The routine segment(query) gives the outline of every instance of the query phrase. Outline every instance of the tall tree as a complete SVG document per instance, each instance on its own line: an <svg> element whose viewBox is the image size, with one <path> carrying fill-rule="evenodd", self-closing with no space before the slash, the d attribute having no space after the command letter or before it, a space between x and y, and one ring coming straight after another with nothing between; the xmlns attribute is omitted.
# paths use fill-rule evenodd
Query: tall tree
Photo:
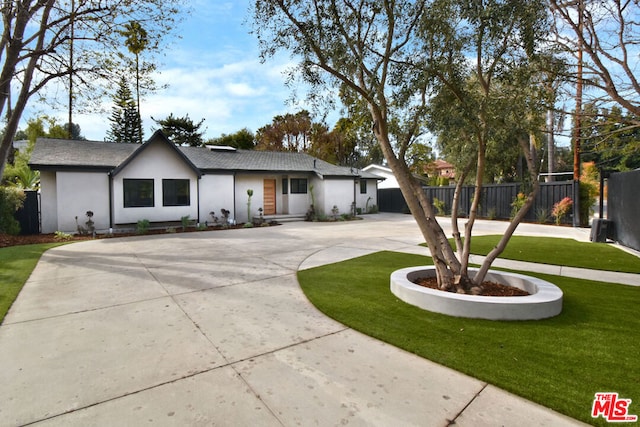
<svg viewBox="0 0 640 427"><path fill-rule="evenodd" d="M279 115L274 117L272 123L264 126L256 131L256 150L282 151L298 151L307 152L311 144L311 132L313 123L309 111L302 110L294 114L288 113L284 115Z"/></svg>
<svg viewBox="0 0 640 427"><path fill-rule="evenodd" d="M217 145L230 146L238 149L242 149L249 150L254 149L255 145L255 137L253 133L248 128L244 128L232 134L223 134L219 137L208 141L208 144Z"/></svg>
<svg viewBox="0 0 640 427"><path fill-rule="evenodd" d="M118 88L113 97L114 106L112 108L112 113L109 119L111 123L110 128L107 134L107 141L119 143L134 143L141 144L143 141L143 135L141 119L130 89L124 76L120 80Z"/></svg>
<svg viewBox="0 0 640 427"><path fill-rule="evenodd" d="M204 145L203 135L205 131L200 129L205 120L203 119L196 123L187 115L183 117L174 117L172 113L164 119L157 120L152 117L155 122L160 125L163 132L174 144L181 146L200 146Z"/></svg>
<svg viewBox="0 0 640 427"><path fill-rule="evenodd" d="M531 194L525 208L517 214L497 248L490 254L479 273L472 278L466 269L469 254L466 246L459 261L434 215L433 208L407 165L406 154L411 146L425 131L425 113L434 84L446 86L475 121L474 140L477 147L476 168L477 182L481 188L491 118L489 104L499 101L494 85L502 79L508 79L514 66L524 67L541 37L545 9L542 1L490 0L485 2L440 0L430 1L311 0L302 3L283 0L256 0L254 10L254 28L265 58L283 49L302 59L292 73L312 85L313 95L322 94L326 86L347 88L366 104L372 119L372 128L388 164L394 172L406 201L431 251L440 288L468 292L480 287L487 270L533 202ZM465 245L469 244L479 201L476 195L465 230ZM466 85L472 76L478 84L470 90ZM518 137L528 148L528 138Z"/></svg>
<svg viewBox="0 0 640 427"><path fill-rule="evenodd" d="M87 98L103 95L98 89L103 87L104 79L111 79L113 70L121 68L117 53L122 47L118 29L130 21L140 22L146 29L153 46L156 50L165 36L171 32L182 14L181 0L156 0L124 1L119 0L91 1L76 1L72 9L70 0L62 1L47 0L29 1L8 0L3 2L0 11L3 20L2 35L0 42L0 115L4 116L7 124L0 145L0 173L3 168L21 117L30 99L44 88L56 83L67 84L71 81L68 77L73 74L74 98L80 94ZM73 47L70 42L72 24L74 35ZM73 49L73 65L69 52Z"/></svg>
<svg viewBox="0 0 640 427"><path fill-rule="evenodd" d="M130 52L135 55L135 63L136 99L138 115L140 115L140 54L146 49L149 42L147 32L138 21L132 21L124 25L124 29L120 31L120 34L125 37L125 44Z"/></svg>

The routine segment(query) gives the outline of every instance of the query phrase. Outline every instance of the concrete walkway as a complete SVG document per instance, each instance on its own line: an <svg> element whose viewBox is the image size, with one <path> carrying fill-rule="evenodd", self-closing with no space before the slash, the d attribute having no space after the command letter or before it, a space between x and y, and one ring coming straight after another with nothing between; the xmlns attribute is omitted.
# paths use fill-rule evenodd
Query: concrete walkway
<svg viewBox="0 0 640 427"><path fill-rule="evenodd" d="M413 218L406 215L383 214L367 216L365 220L346 223L290 223L277 227L87 241L46 251L0 328L0 426L35 424L45 426L229 425L233 426L354 425L486 426L507 425L579 426L578 422L470 377L362 335L324 316L307 301L296 280L296 271L381 250L427 253ZM588 231L524 224L518 234L568 236L588 241ZM479 222L476 234L499 234L502 223Z"/></svg>

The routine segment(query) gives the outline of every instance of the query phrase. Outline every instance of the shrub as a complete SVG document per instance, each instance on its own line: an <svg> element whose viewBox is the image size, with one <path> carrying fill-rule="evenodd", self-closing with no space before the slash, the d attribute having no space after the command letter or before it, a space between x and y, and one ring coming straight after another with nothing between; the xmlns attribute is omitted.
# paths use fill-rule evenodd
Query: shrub
<svg viewBox="0 0 640 427"><path fill-rule="evenodd" d="M513 202L511 204L512 209L511 212L511 218L513 219L517 213L524 205L526 203L527 197L524 193L521 192L517 194L517 195Z"/></svg>
<svg viewBox="0 0 640 427"><path fill-rule="evenodd" d="M12 235L17 235L20 231L20 225L14 216L16 211L22 207L25 197L23 191L16 188L0 187L0 232Z"/></svg>
<svg viewBox="0 0 640 427"><path fill-rule="evenodd" d="M149 231L150 223L148 219L142 219L137 222L137 226L136 231L137 234L145 234Z"/></svg>
<svg viewBox="0 0 640 427"><path fill-rule="evenodd" d="M547 209L543 208L538 208L540 209L537 209L535 214L536 216L536 222L542 224L546 223L549 217L549 214Z"/></svg>
<svg viewBox="0 0 640 427"><path fill-rule="evenodd" d="M552 211L552 215L555 219L556 225L560 225L564 217L568 214L571 209L573 202L571 198L566 197L554 205Z"/></svg>
<svg viewBox="0 0 640 427"><path fill-rule="evenodd" d="M588 181L580 181L579 193L580 197L579 213L580 215L580 225L584 227L589 225L589 221L590 217L593 212L593 207L599 194L598 184Z"/></svg>
<svg viewBox="0 0 640 427"><path fill-rule="evenodd" d="M182 230L185 231L189 224L190 215L186 215L186 216L181 217L181 220Z"/></svg>
<svg viewBox="0 0 640 427"><path fill-rule="evenodd" d="M71 234L60 231L56 231L55 234L55 240L62 241L64 241L71 240L73 236Z"/></svg>
<svg viewBox="0 0 640 427"><path fill-rule="evenodd" d="M434 198L433 201L433 205L437 211L437 215L442 216L446 215L445 214L445 204L444 200L439 200L438 198Z"/></svg>

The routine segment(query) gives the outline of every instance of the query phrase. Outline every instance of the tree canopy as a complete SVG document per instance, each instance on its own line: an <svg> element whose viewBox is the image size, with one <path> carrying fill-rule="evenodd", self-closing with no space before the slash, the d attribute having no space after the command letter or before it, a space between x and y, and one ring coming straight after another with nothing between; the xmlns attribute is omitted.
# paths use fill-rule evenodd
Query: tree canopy
<svg viewBox="0 0 640 427"><path fill-rule="evenodd" d="M118 88L113 97L114 106L112 108L112 113L109 119L110 123L110 128L107 134L106 140L111 142L120 143L134 143L141 144L143 140L142 122L134 99L124 75L119 82Z"/></svg>
<svg viewBox="0 0 640 427"><path fill-rule="evenodd" d="M312 100L336 87L340 88L345 96L356 100L370 113L373 132L388 164L394 172L406 201L431 251L441 288L468 292L480 286L488 267L501 251L534 200L532 193L496 249L488 257L479 274L470 279L467 270L470 240L480 195L476 193L465 231L464 245L458 245L462 261L458 260L435 216L432 206L418 183L413 179L407 160L407 152L427 130L426 114L432 94L444 91L455 101L473 140L477 190L481 189L490 136L500 123L496 113L508 111L507 104L529 102L534 98L518 94L518 90L535 85L532 60L547 29L545 18L546 9L542 1L491 0L487 2L438 0L422 1L317 0L302 2L256 0L253 12L255 30L265 59L281 50L287 51L299 60L290 77L302 79L311 86ZM533 134L534 119L521 116L517 129L510 129L512 140L528 153L529 135ZM535 170L529 155L527 164ZM457 231L457 217L454 226Z"/></svg>
<svg viewBox="0 0 640 427"><path fill-rule="evenodd" d="M203 119L196 123L187 115L183 117L175 117L172 113L164 119L157 120L152 118L162 128L160 128L167 137L170 140L177 145L182 146L191 146L195 147L204 145L203 135L205 131L200 129L205 120Z"/></svg>
<svg viewBox="0 0 640 427"><path fill-rule="evenodd" d="M89 101L103 96L102 88L105 81L113 81L124 65L120 53L123 47L119 30L132 21L139 22L146 30L149 42L147 49L157 51L182 16L181 0L151 0L129 1L112 0L100 1L13 1L4 1L1 10L3 22L2 37L0 41L0 113L6 120L5 132L0 145L0 173L3 168L24 109L31 98L52 84L70 85L69 76L73 76L74 93L70 95L76 104L82 99Z"/></svg>

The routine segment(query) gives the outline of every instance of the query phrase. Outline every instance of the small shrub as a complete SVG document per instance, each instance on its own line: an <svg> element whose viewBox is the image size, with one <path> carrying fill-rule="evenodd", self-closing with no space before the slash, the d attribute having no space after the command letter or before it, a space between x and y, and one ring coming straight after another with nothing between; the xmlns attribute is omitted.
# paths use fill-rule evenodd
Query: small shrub
<svg viewBox="0 0 640 427"><path fill-rule="evenodd" d="M55 234L55 240L62 241L67 241L72 239L73 237L71 234L60 231L57 231L53 234Z"/></svg>
<svg viewBox="0 0 640 427"><path fill-rule="evenodd" d="M497 211L495 207L491 207L493 208L489 208L487 212L487 217L489 220L493 220L496 219L497 215Z"/></svg>
<svg viewBox="0 0 640 427"><path fill-rule="evenodd" d="M186 215L186 216L181 217L181 223L182 229L184 232L189 225L190 215Z"/></svg>
<svg viewBox="0 0 640 427"><path fill-rule="evenodd" d="M572 198L566 197L554 205L552 211L552 215L555 219L555 224L560 225L565 216L568 214L572 207L573 203Z"/></svg>
<svg viewBox="0 0 640 427"><path fill-rule="evenodd" d="M339 214L339 210L337 206L335 204L331 210L332 216L334 221L338 219L337 218Z"/></svg>
<svg viewBox="0 0 640 427"><path fill-rule="evenodd" d="M245 223L243 227L246 228L253 228L253 224L250 222L246 222L248 223Z"/></svg>
<svg viewBox="0 0 640 427"><path fill-rule="evenodd" d="M436 212L438 216L444 216L445 214L445 202L442 200L437 199L439 198L434 198L433 201L433 205L437 212Z"/></svg>
<svg viewBox="0 0 640 427"><path fill-rule="evenodd" d="M168 233L176 233L176 228L171 226L172 227L167 227L165 231Z"/></svg>
<svg viewBox="0 0 640 427"><path fill-rule="evenodd" d="M16 235L20 233L20 224L14 217L15 212L23 206L25 196L23 191L16 188L0 187L0 232L1 232L11 235Z"/></svg>
<svg viewBox="0 0 640 427"><path fill-rule="evenodd" d="M517 195L513 202L511 204L512 209L511 212L511 219L513 219L517 213L524 205L526 203L527 197L524 193L521 192L517 194Z"/></svg>
<svg viewBox="0 0 640 427"><path fill-rule="evenodd" d="M543 208L538 208L535 213L536 217L536 222L540 224L542 224L546 223L549 217L549 213L547 209Z"/></svg>
<svg viewBox="0 0 640 427"><path fill-rule="evenodd" d="M137 226L136 231L137 234L144 234L148 233L150 227L150 223L148 219L142 219L137 222Z"/></svg>
<svg viewBox="0 0 640 427"><path fill-rule="evenodd" d="M589 225L589 220L594 211L593 207L599 195L599 187L598 183L587 181L580 181L579 187L580 203L579 207L580 221L580 225L584 227Z"/></svg>
<svg viewBox="0 0 640 427"><path fill-rule="evenodd" d="M198 224L196 228L198 229L196 230L203 231L208 229L208 225L205 223L201 224Z"/></svg>

